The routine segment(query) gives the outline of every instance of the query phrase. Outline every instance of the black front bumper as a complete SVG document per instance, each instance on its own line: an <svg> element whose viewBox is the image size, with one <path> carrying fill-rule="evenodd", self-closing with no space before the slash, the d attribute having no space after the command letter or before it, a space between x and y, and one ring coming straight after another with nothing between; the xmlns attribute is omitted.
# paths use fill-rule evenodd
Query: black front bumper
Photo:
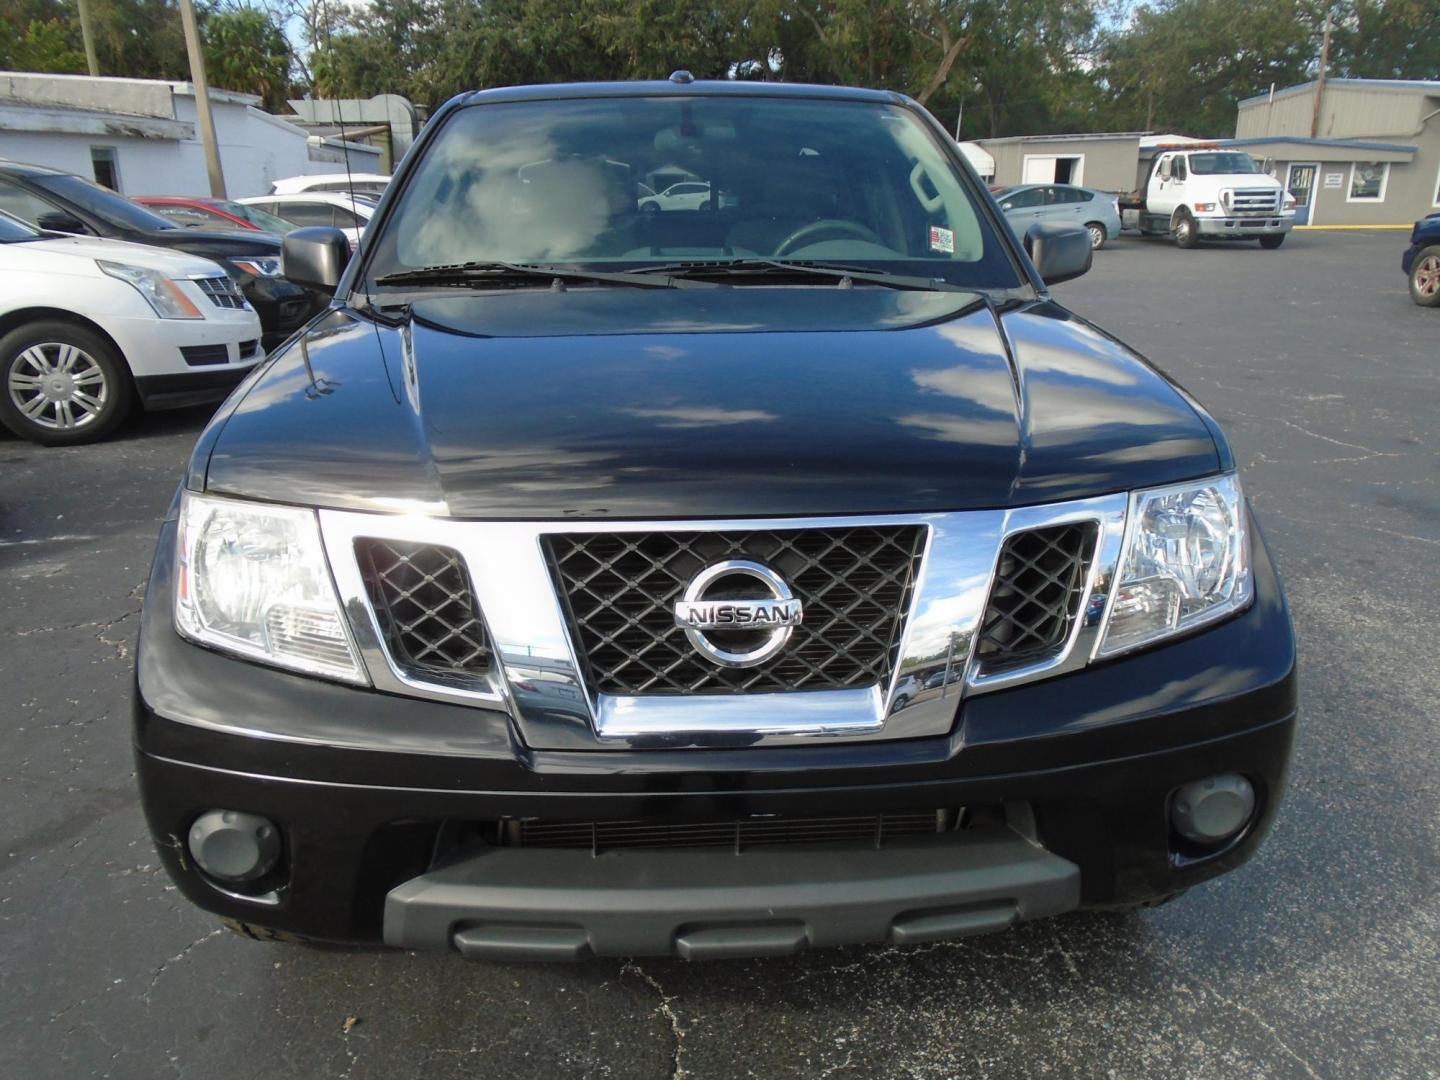
<svg viewBox="0 0 1440 1080"><path fill-rule="evenodd" d="M283 278L262 278L247 276L239 278L242 291L260 319L262 326L262 344L267 353L283 342L327 304L328 300Z"/></svg>
<svg viewBox="0 0 1440 1080"><path fill-rule="evenodd" d="M1139 903L1173 893L1244 863L1265 833L1281 798L1295 723L1295 645L1283 596L1262 542L1256 542L1256 601L1246 612L1204 632L1081 672L968 699L946 739L719 750L534 751L463 706L355 690L232 659L180 640L170 620L170 525L160 543L142 623L135 708L137 766L146 815L164 864L184 895L204 908L237 919L320 939L454 947L471 955L539 957L609 952L733 955L861 939L902 941L988 929L1065 909ZM553 821L711 821L769 815L881 814L945 807L989 808L981 827L877 850L813 849L575 852L446 843L471 824L519 818ZM206 879L187 855L183 841L195 816L211 807L247 811L278 821L286 841L283 879L269 904L226 893ZM1171 833L1168 804L1178 785L1223 772L1241 772L1257 789L1256 817L1235 840L1211 852L1188 849ZM435 753L413 752L415 731L435 733Z"/></svg>

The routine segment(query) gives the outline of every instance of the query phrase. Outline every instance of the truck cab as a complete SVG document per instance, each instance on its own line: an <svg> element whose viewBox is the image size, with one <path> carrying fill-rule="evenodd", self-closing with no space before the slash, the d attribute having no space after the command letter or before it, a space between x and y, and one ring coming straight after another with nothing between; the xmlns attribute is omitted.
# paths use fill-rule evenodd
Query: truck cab
<svg viewBox="0 0 1440 1080"><path fill-rule="evenodd" d="M1259 239L1262 248L1279 248L1295 221L1295 200L1245 152L1208 144L1187 144L1183 146L1161 146L1141 155L1137 191L1129 201L1121 201L1125 224L1150 235L1171 234L1181 248L1192 248L1202 240Z"/></svg>

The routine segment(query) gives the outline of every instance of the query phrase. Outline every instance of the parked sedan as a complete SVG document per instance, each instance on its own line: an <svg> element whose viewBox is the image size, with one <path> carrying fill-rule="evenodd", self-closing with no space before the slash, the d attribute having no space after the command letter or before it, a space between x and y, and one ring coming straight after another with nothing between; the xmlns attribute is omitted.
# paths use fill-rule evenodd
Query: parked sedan
<svg viewBox="0 0 1440 1080"><path fill-rule="evenodd" d="M244 205L236 201L202 197L180 196L147 196L133 196L132 201L147 207L182 227L268 232L282 235L294 229L296 225L256 207Z"/></svg>
<svg viewBox="0 0 1440 1080"><path fill-rule="evenodd" d="M323 226L337 228L344 232L354 250L378 203L378 196L358 193L354 195L331 191L309 191L303 193L260 196L239 200L240 205L280 217L290 223L291 228L305 226Z"/></svg>
<svg viewBox="0 0 1440 1080"><path fill-rule="evenodd" d="M1051 184L1017 186L1003 189L994 196L1018 236L1023 236L1031 224L1040 221L1084 225L1090 235L1092 248L1099 249L1110 239L1119 235L1122 226L1116 198L1113 194L1070 185Z"/></svg>
<svg viewBox="0 0 1440 1080"><path fill-rule="evenodd" d="M1440 307L1440 212L1416 222L1412 230L1409 245L1402 259L1402 268L1408 276L1411 297L1418 306Z"/></svg>
<svg viewBox="0 0 1440 1080"><path fill-rule="evenodd" d="M264 346L268 349L284 341L318 309L317 299L308 291L281 277L280 238L268 234L182 228L117 193L78 176L42 166L0 161L0 208L44 231L94 236L174 249L218 262L233 277L262 322Z"/></svg>
<svg viewBox="0 0 1440 1080"><path fill-rule="evenodd" d="M227 272L214 262L181 252L111 240L47 235L12 216L0 214L0 423L20 437L51 446L91 442L106 436L123 420L137 398L148 408L191 404L224 396L262 357L259 319Z"/></svg>

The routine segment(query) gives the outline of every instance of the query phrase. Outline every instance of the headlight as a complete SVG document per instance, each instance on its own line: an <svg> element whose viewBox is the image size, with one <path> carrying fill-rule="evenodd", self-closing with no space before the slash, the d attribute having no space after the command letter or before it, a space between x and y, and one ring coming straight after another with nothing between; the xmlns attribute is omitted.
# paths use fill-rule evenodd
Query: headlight
<svg viewBox="0 0 1440 1080"><path fill-rule="evenodd" d="M204 315L187 297L176 282L157 270L100 260L96 260L97 266L106 274L131 284L146 300L159 317L170 319L203 319Z"/></svg>
<svg viewBox="0 0 1440 1080"><path fill-rule="evenodd" d="M1253 591L1249 542L1243 498L1236 476L1230 475L1199 483L1132 493L1115 590L1098 656L1112 655L1186 631L1237 610L1249 602Z"/></svg>
<svg viewBox="0 0 1440 1080"><path fill-rule="evenodd" d="M179 522L174 614L180 631L194 640L264 662L357 683L367 682L358 662L325 559L314 512L308 510L184 494Z"/></svg>
<svg viewBox="0 0 1440 1080"><path fill-rule="evenodd" d="M235 258L228 260L231 266L245 273L255 277L278 277L281 273L281 261L278 256L270 257L258 257Z"/></svg>

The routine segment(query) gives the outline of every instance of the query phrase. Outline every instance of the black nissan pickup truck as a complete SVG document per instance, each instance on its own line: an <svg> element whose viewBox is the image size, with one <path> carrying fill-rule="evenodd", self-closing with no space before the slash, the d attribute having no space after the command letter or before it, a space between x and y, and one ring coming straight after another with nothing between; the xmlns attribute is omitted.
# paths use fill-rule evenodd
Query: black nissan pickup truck
<svg viewBox="0 0 1440 1080"><path fill-rule="evenodd" d="M1047 286L1087 271L1092 256L1084 228L1037 224L1019 239L942 128L914 101L889 92L780 84L702 83L680 71L664 82L495 89L458 96L434 115L393 180L355 256L336 230L298 229L284 243L286 277L334 295L332 305L238 388L201 436L159 539L140 628L134 738L145 813L167 870L187 898L252 935L451 949L471 958L731 957L856 942L921 943L1077 909L1149 906L1241 864L1256 850L1279 805L1296 719L1295 643L1282 589L1221 430L1203 408L1144 358L1051 299Z"/></svg>

